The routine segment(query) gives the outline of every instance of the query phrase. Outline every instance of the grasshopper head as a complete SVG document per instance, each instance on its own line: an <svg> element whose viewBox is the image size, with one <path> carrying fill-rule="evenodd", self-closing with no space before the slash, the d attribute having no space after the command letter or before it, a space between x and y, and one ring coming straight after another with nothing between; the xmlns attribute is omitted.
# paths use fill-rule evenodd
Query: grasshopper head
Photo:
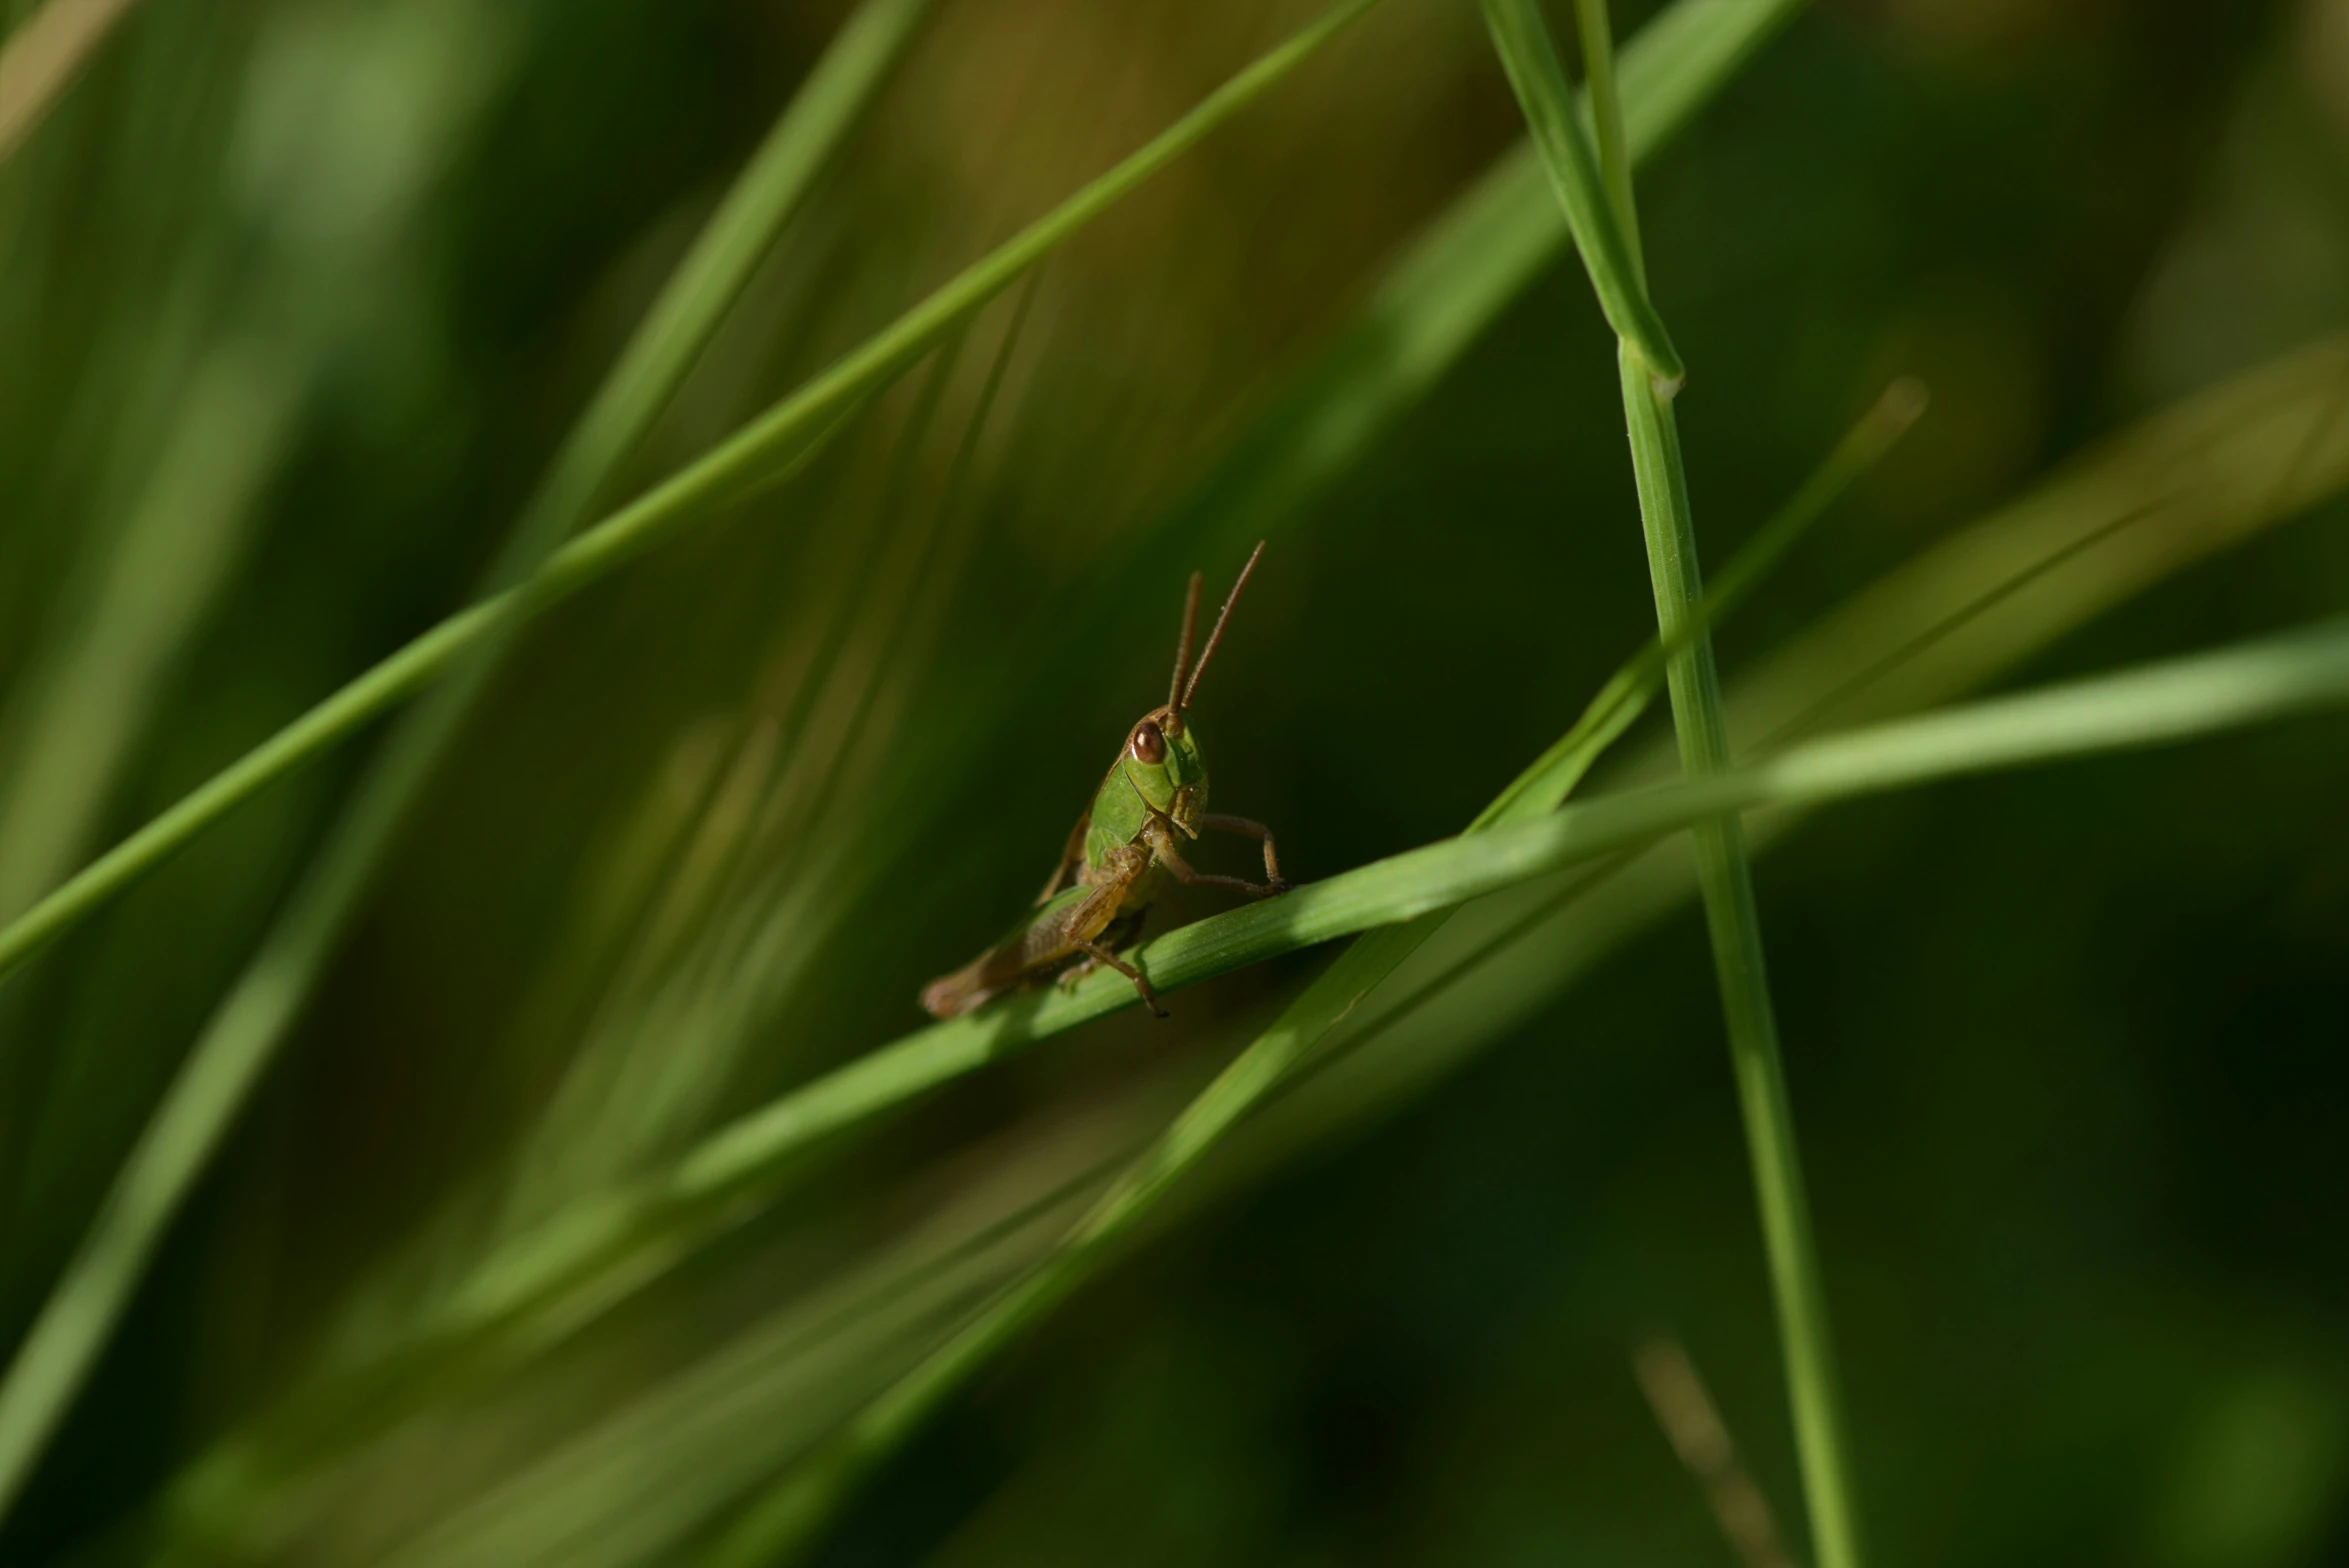
<svg viewBox="0 0 2349 1568"><path fill-rule="evenodd" d="M1194 731L1177 708L1170 705L1153 710L1131 729L1120 762L1135 790L1151 808L1172 817L1187 831L1193 830L1206 799L1207 776Z"/></svg>
<svg viewBox="0 0 2349 1568"><path fill-rule="evenodd" d="M1168 702L1141 719L1130 732L1120 763L1137 792L1152 808L1173 818L1187 832L1194 832L1207 797L1207 774L1187 712L1199 681L1220 642L1230 614L1264 547L1260 540L1235 581L1195 665L1190 660L1201 586L1200 574L1194 573L1188 587L1183 623Z"/></svg>

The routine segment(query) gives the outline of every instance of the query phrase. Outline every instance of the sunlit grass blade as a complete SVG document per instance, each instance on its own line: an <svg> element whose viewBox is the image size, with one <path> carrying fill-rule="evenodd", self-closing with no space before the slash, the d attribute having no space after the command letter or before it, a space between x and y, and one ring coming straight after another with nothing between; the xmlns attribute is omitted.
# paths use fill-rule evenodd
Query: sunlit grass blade
<svg viewBox="0 0 2349 1568"><path fill-rule="evenodd" d="M1823 1568L1858 1568L1858 1528L1826 1303L1783 1067L1742 823L1727 816L1697 825L1692 837L1759 1206L1815 1550ZM1668 642L1678 640L1703 595L1697 543L1673 405L1681 371L1655 357L1662 330L1648 302L1622 122L1605 111L1594 116L1600 154L1593 158L1535 0L1484 0L1485 15L1598 293L1619 336L1618 366L1659 626ZM1699 631L1668 662L1668 682L1684 772L1697 781L1729 766L1729 742L1711 644ZM1612 82L1612 39L1604 0L1576 0L1583 53L1598 80ZM1613 108L1611 88L1594 107ZM1634 312L1618 300L1636 300L1646 311Z"/></svg>
<svg viewBox="0 0 2349 1568"><path fill-rule="evenodd" d="M1150 142L960 274L701 458L564 545L533 580L528 604L511 593L483 601L444 620L317 705L84 869L0 931L0 974L102 906L235 806L442 676L467 649L525 610L541 610L607 574L668 537L781 480L828 433L1046 254L1277 83L1376 0L1347 0L1239 72Z"/></svg>
<svg viewBox="0 0 2349 1568"><path fill-rule="evenodd" d="M492 566L487 588L515 608L468 649L458 675L402 725L370 768L255 958L216 1010L128 1160L85 1242L0 1381L0 1513L8 1506L128 1298L152 1248L282 1039L407 810L487 683L503 646L536 602L540 566L586 515L595 495L642 439L912 34L927 0L871 0L853 19L706 226L598 392Z"/></svg>
<svg viewBox="0 0 2349 1568"><path fill-rule="evenodd" d="M49 0L9 36L0 48L0 165L4 163L54 106L105 39L128 12L136 0Z"/></svg>

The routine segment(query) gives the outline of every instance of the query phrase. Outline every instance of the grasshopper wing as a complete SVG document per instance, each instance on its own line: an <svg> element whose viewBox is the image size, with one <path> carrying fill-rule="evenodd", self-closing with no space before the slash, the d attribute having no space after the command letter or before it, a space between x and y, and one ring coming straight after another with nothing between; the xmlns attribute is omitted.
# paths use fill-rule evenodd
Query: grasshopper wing
<svg viewBox="0 0 2349 1568"><path fill-rule="evenodd" d="M1070 885L1076 874L1084 866L1086 837L1090 826L1090 808L1077 819L1066 841L1062 854L1051 878L1034 901L1036 906L1046 905L1064 888Z"/></svg>

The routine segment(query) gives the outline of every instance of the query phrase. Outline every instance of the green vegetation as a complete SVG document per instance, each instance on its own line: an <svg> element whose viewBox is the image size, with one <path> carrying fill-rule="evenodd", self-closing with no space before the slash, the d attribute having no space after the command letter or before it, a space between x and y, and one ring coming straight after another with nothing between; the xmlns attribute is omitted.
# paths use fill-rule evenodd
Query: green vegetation
<svg viewBox="0 0 2349 1568"><path fill-rule="evenodd" d="M1714 1519L1760 1499L1800 1561L2319 1562L2349 1536L2349 1372L2334 1333L2344 927L2349 469L2348 87L2319 3L2180 19L1927 4L1807 15L1794 0L1249 6L474 6L460 0L50 1L0 18L0 1559L81 1564L1763 1560L1770 1534ZM1199 711L1222 805L1275 823L1295 892L1151 934L1135 958L1176 1011L1161 1025L1109 974L918 1029L915 989L999 931L1043 872L1123 722L1155 695L1187 572L1222 581L1257 536L1272 544ZM1708 1383L1737 1457L1695 1449L1635 1345Z"/></svg>

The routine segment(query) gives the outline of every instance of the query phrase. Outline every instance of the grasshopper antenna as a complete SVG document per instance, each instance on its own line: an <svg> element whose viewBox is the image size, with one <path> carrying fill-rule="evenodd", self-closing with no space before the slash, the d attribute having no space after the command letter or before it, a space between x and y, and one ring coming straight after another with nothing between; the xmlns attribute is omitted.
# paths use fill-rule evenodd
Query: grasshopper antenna
<svg viewBox="0 0 2349 1568"><path fill-rule="evenodd" d="M1260 540L1240 572L1221 609L1196 666L1191 669L1187 682L1183 684L1179 700L1172 704L1178 711L1187 709L1200 678L1219 645L1231 612L1265 548L1264 542Z"/></svg>
<svg viewBox="0 0 2349 1568"><path fill-rule="evenodd" d="M1202 574L1194 570L1189 582L1180 637L1168 702L1170 708L1179 707L1184 694L1184 676L1194 642L1202 582Z"/></svg>

